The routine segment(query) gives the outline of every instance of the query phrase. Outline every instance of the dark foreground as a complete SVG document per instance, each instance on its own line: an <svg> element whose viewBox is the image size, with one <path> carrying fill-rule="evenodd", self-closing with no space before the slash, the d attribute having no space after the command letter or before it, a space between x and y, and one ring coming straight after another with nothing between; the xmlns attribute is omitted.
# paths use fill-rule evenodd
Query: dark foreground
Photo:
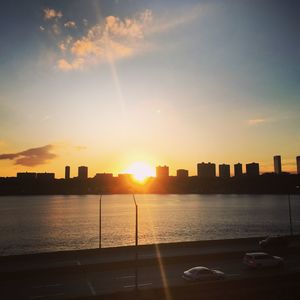
<svg viewBox="0 0 300 300"><path fill-rule="evenodd" d="M4 257L0 257L0 299L82 299L146 299L164 299L168 300L195 299L300 299L300 265L299 236L287 249L275 249L268 251L281 256L285 258L285 266L281 268L273 268L254 270L247 269L242 263L243 254L248 251L260 250L257 242L260 238L168 244L143 246L138 248L138 264L135 263L135 247L108 248L99 250L74 251L31 255ZM212 268L221 270L227 275L225 280L198 283L186 283L181 277L183 271L196 265L202 265Z"/></svg>

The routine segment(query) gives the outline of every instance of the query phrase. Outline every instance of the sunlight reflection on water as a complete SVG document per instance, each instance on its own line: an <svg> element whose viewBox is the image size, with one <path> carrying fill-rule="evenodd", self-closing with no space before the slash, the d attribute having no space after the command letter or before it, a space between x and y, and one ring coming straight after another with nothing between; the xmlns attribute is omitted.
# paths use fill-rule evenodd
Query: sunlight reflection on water
<svg viewBox="0 0 300 300"><path fill-rule="evenodd" d="M263 236L269 234L289 234L289 226L287 196L263 195L136 195L139 208L139 244L161 243L172 242L257 236ZM0 197L0 241L1 255L41 252L76 249L97 248L99 244L99 196L92 195L80 196L20 196ZM130 245L134 244L135 212L133 200L131 195L107 195L102 198L102 243L103 247ZM292 196L292 209L295 234L300 232L300 196Z"/></svg>

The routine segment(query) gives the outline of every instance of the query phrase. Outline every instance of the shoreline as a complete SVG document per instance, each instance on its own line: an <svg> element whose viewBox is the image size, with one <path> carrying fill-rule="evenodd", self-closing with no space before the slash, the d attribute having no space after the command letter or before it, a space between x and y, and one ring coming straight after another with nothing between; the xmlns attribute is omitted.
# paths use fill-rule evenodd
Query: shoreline
<svg viewBox="0 0 300 300"><path fill-rule="evenodd" d="M237 238L219 239L201 240L174 242L168 243L146 244L138 245L138 251L144 251L155 250L159 248L163 250L168 249L202 247L218 247L228 245L241 244L251 242L257 242L267 237L265 236L254 236L252 237L243 237ZM136 249L136 245L130 245L126 246L120 246L112 247L96 248L65 250L49 252L39 252L23 254L7 255L0 255L0 261L12 259L31 258L42 258L51 257L51 258L68 255L69 256L94 255L98 255L102 253L116 252L127 251L132 252ZM293 236L287 235L282 235L287 237L292 238L292 243L296 242L300 247L300 234L294 234Z"/></svg>

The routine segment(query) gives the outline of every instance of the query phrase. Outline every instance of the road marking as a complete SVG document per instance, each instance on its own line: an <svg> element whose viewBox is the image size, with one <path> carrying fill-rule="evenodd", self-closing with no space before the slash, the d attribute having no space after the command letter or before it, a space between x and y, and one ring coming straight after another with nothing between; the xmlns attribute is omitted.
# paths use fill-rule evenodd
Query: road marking
<svg viewBox="0 0 300 300"><path fill-rule="evenodd" d="M138 284L138 287L148 286L153 284L151 281L150 283L146 283ZM134 285L127 285L122 287L126 288L132 288L136 286Z"/></svg>
<svg viewBox="0 0 300 300"><path fill-rule="evenodd" d="M49 284L45 285L34 286L31 288L36 288L37 289L41 288L54 287L62 286L62 284Z"/></svg>
<svg viewBox="0 0 300 300"><path fill-rule="evenodd" d="M76 262L78 266L81 266L81 264L79 260L76 261Z"/></svg>
<svg viewBox="0 0 300 300"><path fill-rule="evenodd" d="M64 296L64 293L58 293L56 294L51 294L43 295L35 296L31 296L30 299L39 299L49 297L50 297Z"/></svg>
<svg viewBox="0 0 300 300"><path fill-rule="evenodd" d="M139 284L138 287L147 286L152 285L152 282L149 283Z"/></svg>
<svg viewBox="0 0 300 300"><path fill-rule="evenodd" d="M96 292L93 286L89 280L87 280L87 284L93 296L97 295L96 294Z"/></svg>

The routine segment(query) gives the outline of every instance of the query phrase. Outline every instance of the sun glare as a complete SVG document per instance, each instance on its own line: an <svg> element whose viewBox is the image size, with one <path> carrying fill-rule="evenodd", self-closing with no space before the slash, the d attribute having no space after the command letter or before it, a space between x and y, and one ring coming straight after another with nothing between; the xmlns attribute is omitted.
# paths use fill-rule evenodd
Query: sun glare
<svg viewBox="0 0 300 300"><path fill-rule="evenodd" d="M155 176L155 171L153 167L152 167L148 164L144 162L134 162L126 171L126 173L132 174L135 180L139 182L143 182L146 179L151 176Z"/></svg>

